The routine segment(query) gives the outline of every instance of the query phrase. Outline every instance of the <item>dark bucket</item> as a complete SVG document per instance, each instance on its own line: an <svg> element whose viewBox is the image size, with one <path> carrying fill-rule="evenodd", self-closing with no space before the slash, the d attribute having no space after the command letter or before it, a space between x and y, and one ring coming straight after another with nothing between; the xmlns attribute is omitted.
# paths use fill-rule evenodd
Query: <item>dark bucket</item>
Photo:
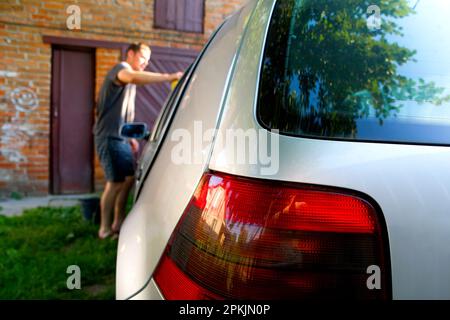
<svg viewBox="0 0 450 320"><path fill-rule="evenodd" d="M87 198L85 199L80 199L81 210L83 215L84 219L98 225L100 222L100 199L98 198Z"/></svg>

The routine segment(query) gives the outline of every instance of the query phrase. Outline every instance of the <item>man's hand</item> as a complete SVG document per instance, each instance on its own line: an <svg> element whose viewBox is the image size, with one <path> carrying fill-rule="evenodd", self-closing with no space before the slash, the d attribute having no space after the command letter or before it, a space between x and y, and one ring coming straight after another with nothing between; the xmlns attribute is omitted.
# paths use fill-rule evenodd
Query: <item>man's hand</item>
<svg viewBox="0 0 450 320"><path fill-rule="evenodd" d="M171 81L180 80L180 79L183 75L183 72L179 72L171 74L172 79L171 80Z"/></svg>
<svg viewBox="0 0 450 320"><path fill-rule="evenodd" d="M139 142L135 139L130 139L129 141L133 154L137 154L139 150Z"/></svg>

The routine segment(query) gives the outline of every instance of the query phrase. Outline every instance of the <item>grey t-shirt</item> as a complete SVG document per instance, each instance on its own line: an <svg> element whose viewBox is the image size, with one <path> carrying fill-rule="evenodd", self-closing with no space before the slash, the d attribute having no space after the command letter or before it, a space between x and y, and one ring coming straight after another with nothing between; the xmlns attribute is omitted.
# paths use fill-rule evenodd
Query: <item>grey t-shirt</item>
<svg viewBox="0 0 450 320"><path fill-rule="evenodd" d="M117 76L122 69L131 69L131 66L126 62L121 62L113 67L107 74L99 94L97 109L97 120L94 129L94 135L98 138L105 138L109 137L120 138L119 131L121 124L134 121L135 107L136 85L122 83Z"/></svg>

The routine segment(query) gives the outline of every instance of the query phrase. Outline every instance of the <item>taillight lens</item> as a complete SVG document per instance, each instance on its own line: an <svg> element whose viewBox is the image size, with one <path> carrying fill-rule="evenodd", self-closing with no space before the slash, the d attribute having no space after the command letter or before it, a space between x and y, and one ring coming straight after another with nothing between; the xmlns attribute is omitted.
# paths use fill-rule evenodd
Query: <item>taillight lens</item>
<svg viewBox="0 0 450 320"><path fill-rule="evenodd" d="M311 187L295 186L269 181L244 178L218 173L205 174L174 232L154 274L155 281L166 299L261 299L342 298L375 299L388 297L385 256L382 232L376 210L365 200L352 194ZM377 265L381 270L381 290L367 288L367 267Z"/></svg>

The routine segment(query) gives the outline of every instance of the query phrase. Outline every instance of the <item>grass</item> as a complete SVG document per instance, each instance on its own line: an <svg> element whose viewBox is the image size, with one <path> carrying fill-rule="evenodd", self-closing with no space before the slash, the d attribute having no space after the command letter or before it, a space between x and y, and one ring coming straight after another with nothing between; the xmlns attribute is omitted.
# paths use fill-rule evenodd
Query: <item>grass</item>
<svg viewBox="0 0 450 320"><path fill-rule="evenodd" d="M17 192L12 192L10 196L11 198L15 200L19 200L23 199L23 195L21 193Z"/></svg>
<svg viewBox="0 0 450 320"><path fill-rule="evenodd" d="M115 265L117 241L109 239L101 241L97 239L97 226L84 221L81 215L79 207L70 208L38 208L25 211L23 215L15 217L0 216L0 299L114 299ZM80 267L81 273L81 290L69 290L66 284L67 278L72 275L65 272L70 265L76 265Z"/></svg>

